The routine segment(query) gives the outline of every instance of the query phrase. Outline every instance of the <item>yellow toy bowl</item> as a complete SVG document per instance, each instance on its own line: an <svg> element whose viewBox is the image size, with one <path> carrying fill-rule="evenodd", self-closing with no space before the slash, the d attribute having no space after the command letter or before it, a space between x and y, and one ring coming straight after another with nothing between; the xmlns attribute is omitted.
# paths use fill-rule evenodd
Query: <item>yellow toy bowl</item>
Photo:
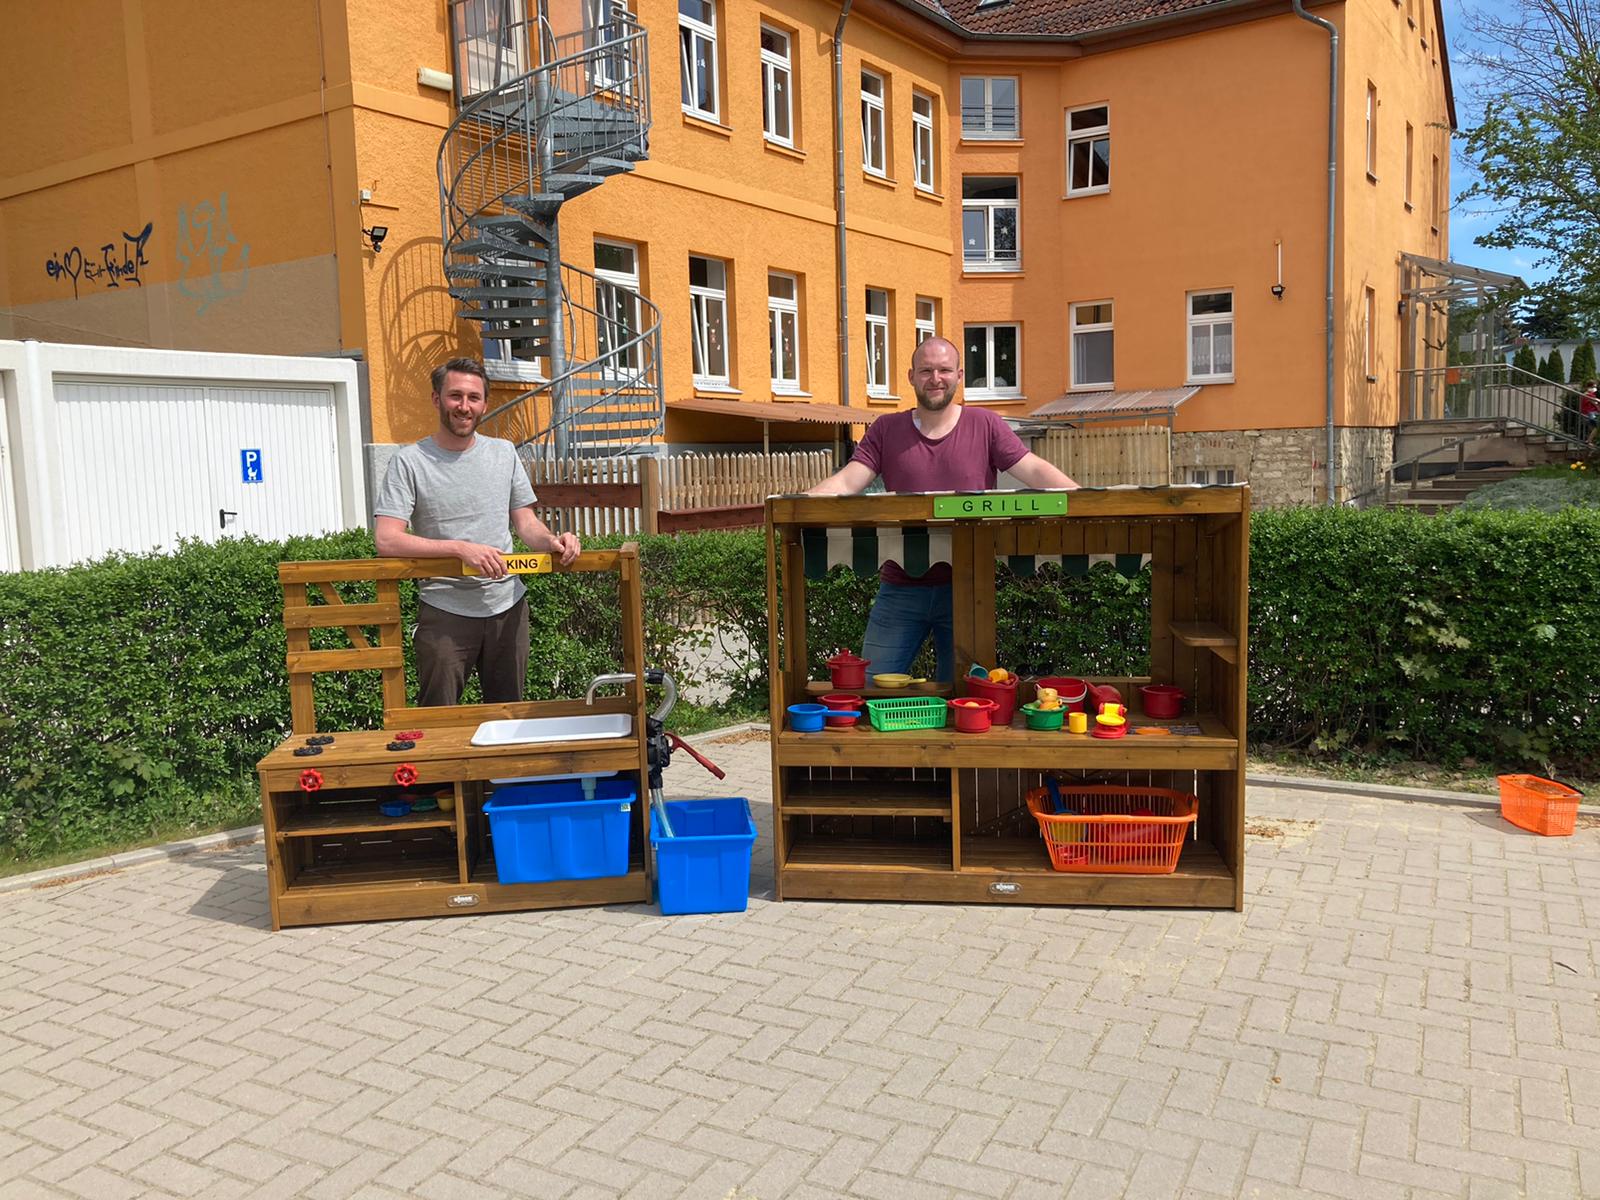
<svg viewBox="0 0 1600 1200"><path fill-rule="evenodd" d="M442 793L437 796L437 800L439 811L443 813L449 813L453 812L455 804L455 798L453 792L449 793Z"/></svg>
<svg viewBox="0 0 1600 1200"><path fill-rule="evenodd" d="M904 688L912 682L912 675L900 673L884 673L872 675L873 685L880 688L891 689Z"/></svg>

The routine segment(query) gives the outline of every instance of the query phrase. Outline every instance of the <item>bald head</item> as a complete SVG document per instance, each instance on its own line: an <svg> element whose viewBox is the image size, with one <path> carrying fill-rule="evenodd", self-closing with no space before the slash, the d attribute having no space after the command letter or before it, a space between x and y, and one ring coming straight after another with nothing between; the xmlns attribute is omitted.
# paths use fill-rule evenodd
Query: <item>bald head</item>
<svg viewBox="0 0 1600 1200"><path fill-rule="evenodd" d="M960 365L960 353L957 347L947 339L935 336L923 341L913 352L908 380L917 399L919 408L931 413L939 412L951 403L959 390L963 374Z"/></svg>

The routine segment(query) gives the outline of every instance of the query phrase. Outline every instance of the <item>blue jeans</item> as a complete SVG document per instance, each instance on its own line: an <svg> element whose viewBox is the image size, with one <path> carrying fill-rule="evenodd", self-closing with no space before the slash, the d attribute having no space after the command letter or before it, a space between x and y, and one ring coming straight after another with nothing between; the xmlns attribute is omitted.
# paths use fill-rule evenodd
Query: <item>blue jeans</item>
<svg viewBox="0 0 1600 1200"><path fill-rule="evenodd" d="M954 658L952 615L952 593L950 585L934 586L909 586L880 582L864 637L862 656L870 661L869 674L909 672L913 661L928 635L933 635L937 663L937 678L942 681L953 680Z"/></svg>

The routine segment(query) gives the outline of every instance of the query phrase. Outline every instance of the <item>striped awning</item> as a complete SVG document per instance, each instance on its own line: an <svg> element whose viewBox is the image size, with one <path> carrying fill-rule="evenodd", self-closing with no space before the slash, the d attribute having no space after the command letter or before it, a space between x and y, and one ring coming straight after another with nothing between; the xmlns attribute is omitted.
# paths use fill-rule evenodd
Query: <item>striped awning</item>
<svg viewBox="0 0 1600 1200"><path fill-rule="evenodd" d="M831 569L845 565L862 577L875 576L885 562L894 561L913 577L922 575L934 564L951 562L951 535L948 529L885 527L803 528L801 534L805 578L812 580L823 579ZM995 561L1005 563L1013 573L1021 577L1034 576L1042 565L1055 564L1067 575L1082 576L1098 563L1107 563L1130 579L1151 561L1149 553L1097 553L1060 555L1001 555Z"/></svg>

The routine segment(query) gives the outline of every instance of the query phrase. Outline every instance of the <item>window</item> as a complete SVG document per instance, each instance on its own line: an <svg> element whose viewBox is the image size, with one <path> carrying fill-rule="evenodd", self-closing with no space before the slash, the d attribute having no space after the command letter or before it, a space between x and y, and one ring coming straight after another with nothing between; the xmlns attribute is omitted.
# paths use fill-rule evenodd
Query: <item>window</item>
<svg viewBox="0 0 1600 1200"><path fill-rule="evenodd" d="M968 394L972 399L1020 397L1020 375L1019 364L1020 330L1016 324L996 324L992 325L969 325L965 327L964 367Z"/></svg>
<svg viewBox="0 0 1600 1200"><path fill-rule="evenodd" d="M873 174L883 176L887 175L885 137L885 85L883 77L867 70L861 70L861 83L862 159L864 169Z"/></svg>
<svg viewBox="0 0 1600 1200"><path fill-rule="evenodd" d="M451 6L455 24L456 79L458 101L464 102L518 78L530 69L527 41L527 21L524 0L463 0Z"/></svg>
<svg viewBox="0 0 1600 1200"><path fill-rule="evenodd" d="M872 396L889 396L890 356L889 292L869 287L866 291L866 333L867 393Z"/></svg>
<svg viewBox="0 0 1600 1200"><path fill-rule="evenodd" d="M933 113L935 105L931 96L918 92L912 92L912 116L915 184L917 188L930 192L935 190L935 139Z"/></svg>
<svg viewBox="0 0 1600 1200"><path fill-rule="evenodd" d="M1222 467L1212 468L1197 467L1188 469L1188 482L1192 484L1209 485L1233 485L1236 481L1236 469L1232 467Z"/></svg>
<svg viewBox="0 0 1600 1200"><path fill-rule="evenodd" d="M690 276L693 376L695 384L726 387L729 383L727 343L726 263L718 260L696 256L690 256Z"/></svg>
<svg viewBox="0 0 1600 1200"><path fill-rule="evenodd" d="M1233 292L1223 291L1192 293L1188 294L1188 377L1190 382L1230 381L1234 374L1233 351L1234 330L1233 311Z"/></svg>
<svg viewBox="0 0 1600 1200"><path fill-rule="evenodd" d="M969 139L1016 139L1019 135L1018 84L1016 77L963 77L960 84L962 137Z"/></svg>
<svg viewBox="0 0 1600 1200"><path fill-rule="evenodd" d="M1072 386L1076 388L1110 388L1114 381L1113 305L1111 301L1076 303L1071 306Z"/></svg>
<svg viewBox="0 0 1600 1200"><path fill-rule="evenodd" d="M681 102L684 110L693 115L712 120L718 119L719 105L716 59L716 10L714 0L679 0Z"/></svg>
<svg viewBox="0 0 1600 1200"><path fill-rule="evenodd" d="M1412 187L1413 171L1414 129L1408 121L1405 125L1405 141L1404 178L1403 189L1405 206L1409 211L1413 205Z"/></svg>
<svg viewBox="0 0 1600 1200"><path fill-rule="evenodd" d="M1374 183L1377 179L1377 116L1378 108L1377 89L1370 81L1367 85L1366 102L1366 174Z"/></svg>
<svg viewBox="0 0 1600 1200"><path fill-rule="evenodd" d="M1430 180L1430 195L1429 200L1431 229L1433 233L1438 234L1442 221L1442 205L1440 167L1440 161L1438 155L1433 155L1431 159Z"/></svg>
<svg viewBox="0 0 1600 1200"><path fill-rule="evenodd" d="M615 48L592 59L589 71L591 84L598 88L618 88L626 94L631 92L633 68L626 45L618 44L624 35L619 20L627 15L626 4L621 0L584 0L583 8L585 41L585 50Z"/></svg>
<svg viewBox="0 0 1600 1200"><path fill-rule="evenodd" d="M1370 286L1364 289L1362 323L1362 341L1364 353L1364 372L1368 382L1376 382L1376 359L1375 292Z"/></svg>
<svg viewBox="0 0 1600 1200"><path fill-rule="evenodd" d="M1070 110L1067 115L1068 171L1068 195L1076 195L1101 193L1109 190L1109 172L1110 142L1108 105Z"/></svg>
<svg viewBox="0 0 1600 1200"><path fill-rule="evenodd" d="M915 345L919 346L925 341L938 335L937 314L937 301L931 298L918 296L915 302Z"/></svg>
<svg viewBox="0 0 1600 1200"><path fill-rule="evenodd" d="M799 361L799 284L796 276L778 272L768 272L768 296L771 381L773 392L800 392Z"/></svg>
<svg viewBox="0 0 1600 1200"><path fill-rule="evenodd" d="M763 103L763 127L766 140L786 146L793 146L792 98L792 74L789 35L763 24L760 33L760 51Z"/></svg>
<svg viewBox="0 0 1600 1200"><path fill-rule="evenodd" d="M640 282L637 247L631 244L597 239L594 244L596 308L601 316L597 324L597 342L603 370L608 374L624 375L636 372L642 364L643 344L635 341L642 329L639 294Z"/></svg>
<svg viewBox="0 0 1600 1200"><path fill-rule="evenodd" d="M963 266L967 271L998 270L1016 270L1020 268L1019 225L1019 180L1015 177L965 177L962 182L962 214Z"/></svg>

